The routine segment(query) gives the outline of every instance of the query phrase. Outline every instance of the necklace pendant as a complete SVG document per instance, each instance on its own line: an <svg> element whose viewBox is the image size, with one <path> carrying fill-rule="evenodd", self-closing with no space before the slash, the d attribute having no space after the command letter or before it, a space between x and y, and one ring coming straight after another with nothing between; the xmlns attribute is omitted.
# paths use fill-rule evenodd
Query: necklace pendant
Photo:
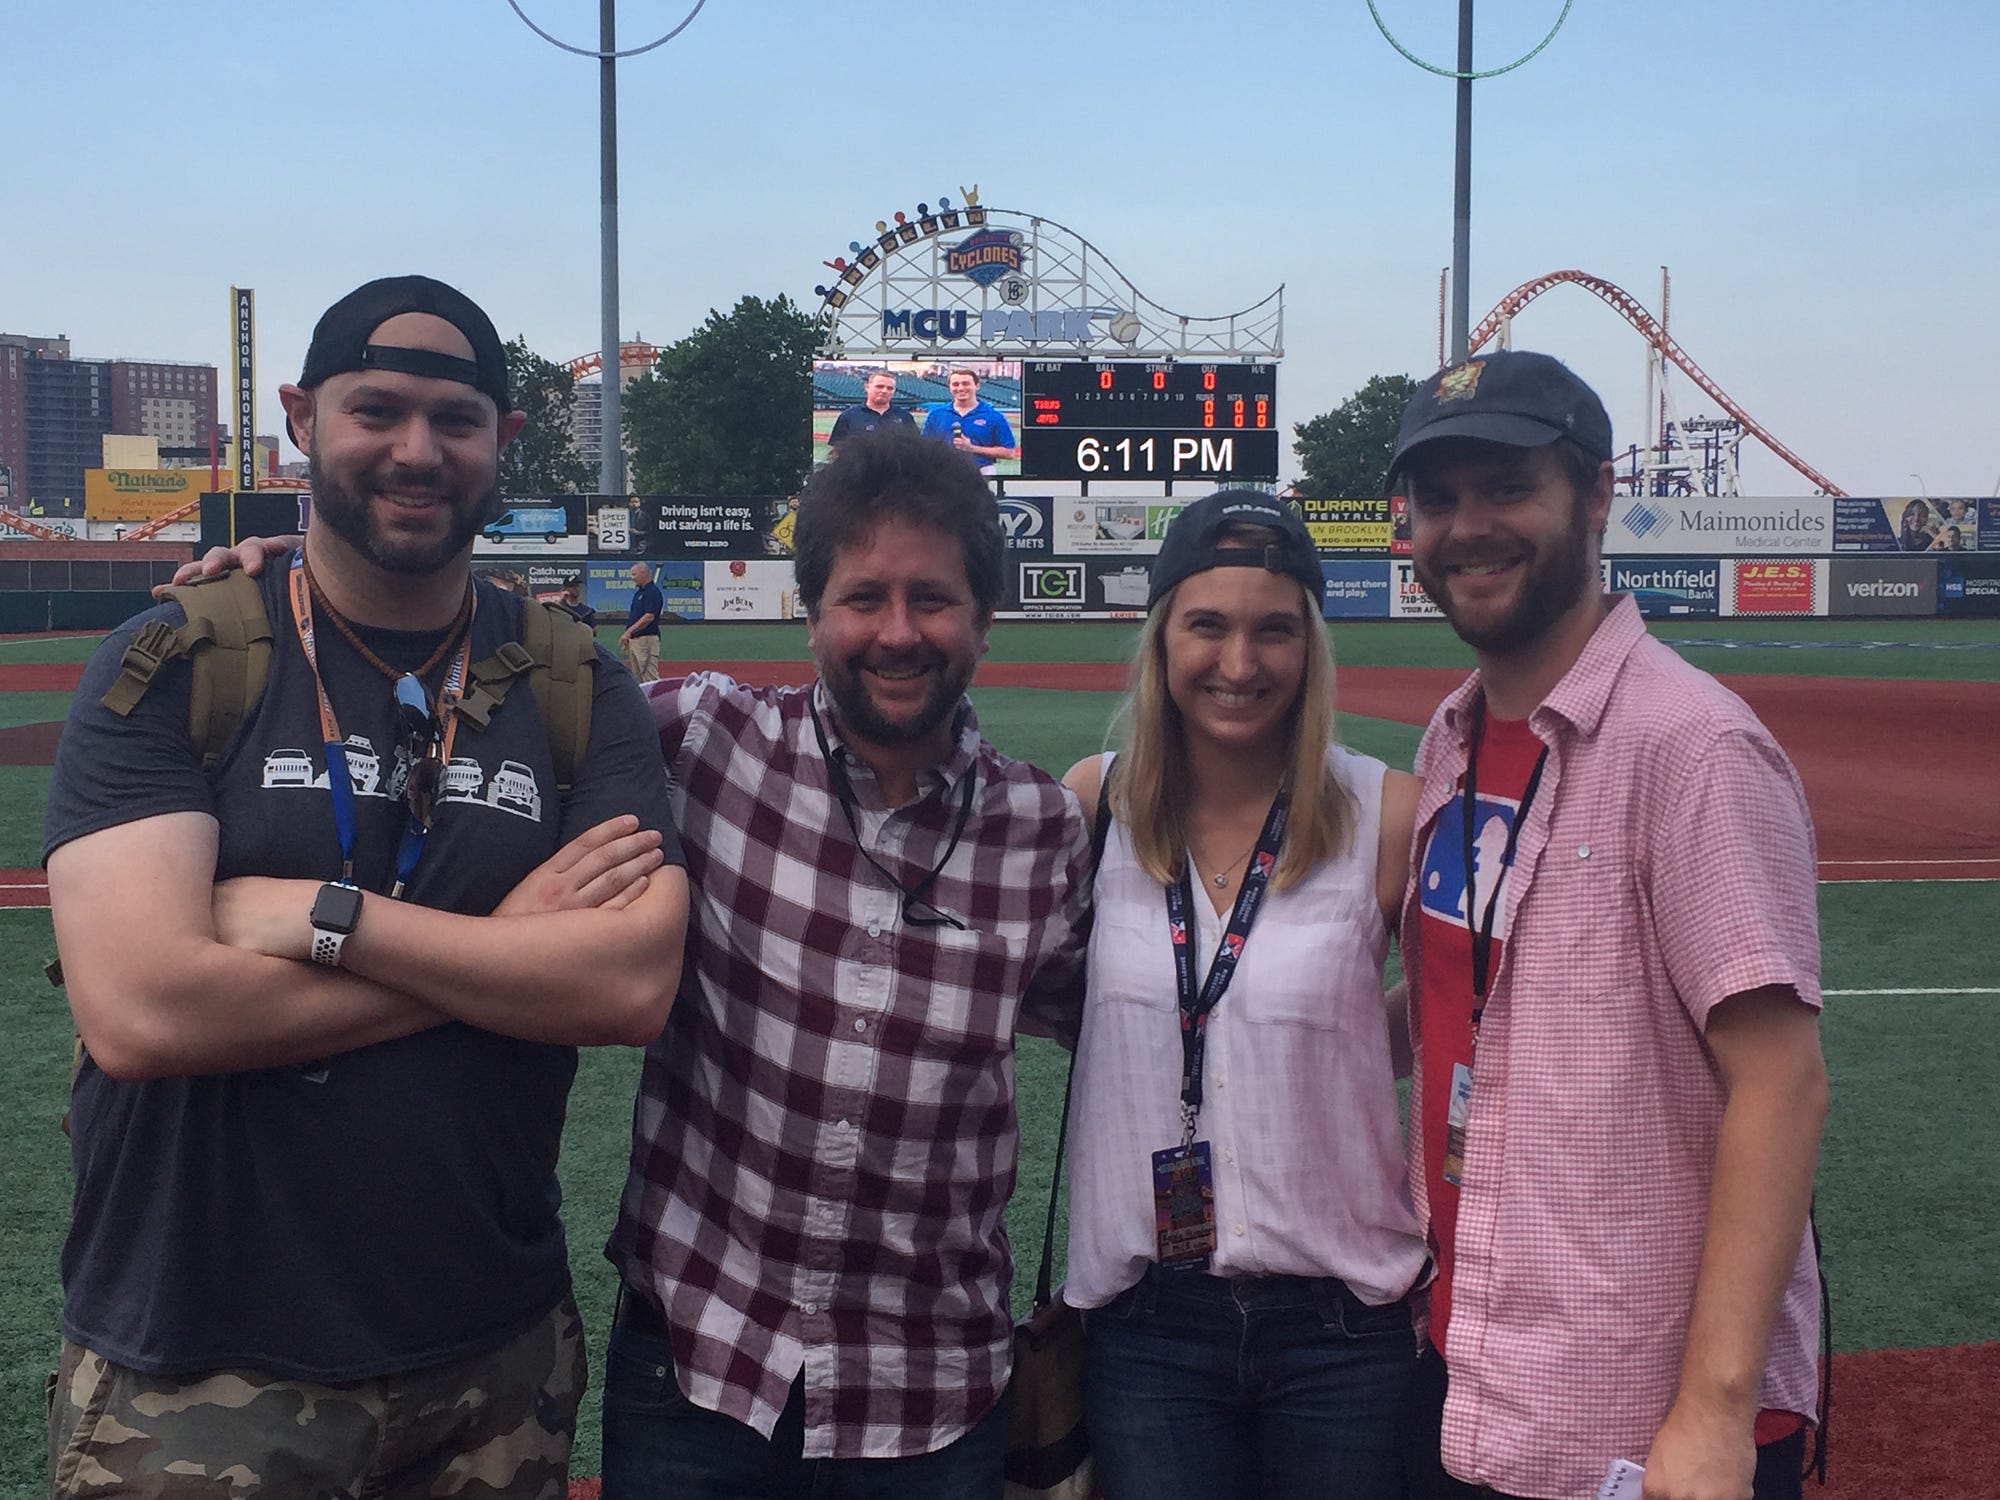
<svg viewBox="0 0 2000 1500"><path fill-rule="evenodd" d="M1227 870L1216 873L1212 878L1213 885L1219 889L1226 886L1229 872Z"/></svg>

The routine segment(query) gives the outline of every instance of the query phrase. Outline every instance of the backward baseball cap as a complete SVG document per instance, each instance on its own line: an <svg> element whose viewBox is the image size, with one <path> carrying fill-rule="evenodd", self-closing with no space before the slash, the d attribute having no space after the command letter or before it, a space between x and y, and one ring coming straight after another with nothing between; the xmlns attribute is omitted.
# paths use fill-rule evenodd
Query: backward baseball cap
<svg viewBox="0 0 2000 1500"><path fill-rule="evenodd" d="M1540 447L1568 437L1595 461L1611 459L1612 424L1599 397L1571 369L1550 355L1506 349L1443 368L1419 386L1402 414L1387 478L1392 487L1415 448L1443 438L1468 438L1514 447Z"/></svg>
<svg viewBox="0 0 2000 1500"><path fill-rule="evenodd" d="M459 382L488 395L502 415L512 410L504 346L490 318L469 297L440 281L419 274L376 279L350 292L327 309L315 327L298 384L309 391L337 373L375 369ZM442 319L463 333L475 354L472 361L435 351L372 343L369 338L385 321L406 313L422 313Z"/></svg>

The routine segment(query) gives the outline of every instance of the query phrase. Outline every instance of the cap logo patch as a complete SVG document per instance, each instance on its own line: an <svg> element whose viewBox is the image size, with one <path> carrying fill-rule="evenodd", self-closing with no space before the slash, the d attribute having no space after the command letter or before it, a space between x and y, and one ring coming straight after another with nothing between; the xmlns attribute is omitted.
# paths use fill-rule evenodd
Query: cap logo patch
<svg viewBox="0 0 2000 1500"><path fill-rule="evenodd" d="M1440 402L1447 402L1474 398L1483 369L1483 362L1468 362L1444 373L1433 393L1434 399Z"/></svg>

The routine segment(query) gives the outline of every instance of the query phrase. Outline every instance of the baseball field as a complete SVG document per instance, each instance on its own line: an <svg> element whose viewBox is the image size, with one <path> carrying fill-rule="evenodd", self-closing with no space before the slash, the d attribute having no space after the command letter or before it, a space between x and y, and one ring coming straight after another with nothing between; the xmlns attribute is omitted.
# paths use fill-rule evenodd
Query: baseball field
<svg viewBox="0 0 2000 1500"><path fill-rule="evenodd" d="M1832 1296L1834 1361L1828 1495L2000 1497L1987 1437L2000 1410L2000 1154L2000 1047L1992 1040L2000 1011L2000 621L1726 621L1655 626L1693 662L1722 676L1766 720L1799 767L1818 828L1826 1001L1823 1030L1834 1096L1818 1181L1818 1216ZM7 1020L0 1055L0 1157L7 1179L0 1229L0 1500L42 1493L43 1385L59 1339L57 1262L70 1192L66 1142L55 1127L65 1099L72 1032L61 997L40 974L54 948L39 857L42 808L58 731L92 636L0 638L0 1002ZM1133 633L1127 624L999 624L972 694L986 735L1007 752L1058 771L1103 744ZM1384 622L1335 628L1343 740L1406 767L1432 707L1464 674L1470 657L1443 625ZM621 1186L638 1053L605 1048L585 1055L573 1096L561 1164L574 1272L594 1357L601 1363L612 1277L600 1254ZM1055 1048L1029 1040L1020 1051L1022 1170L1011 1221L1018 1264L1031 1264L1039 1248L1063 1070ZM803 625L691 626L662 640L673 666L721 666L753 681L806 681ZM597 1472L596 1395L586 1397L574 1470Z"/></svg>

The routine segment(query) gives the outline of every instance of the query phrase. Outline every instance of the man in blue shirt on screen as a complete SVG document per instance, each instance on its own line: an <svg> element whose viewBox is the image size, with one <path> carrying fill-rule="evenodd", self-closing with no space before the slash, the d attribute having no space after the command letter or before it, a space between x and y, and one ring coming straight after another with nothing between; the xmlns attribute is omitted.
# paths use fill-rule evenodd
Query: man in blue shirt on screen
<svg viewBox="0 0 2000 1500"><path fill-rule="evenodd" d="M963 368L950 371L947 382L952 395L952 403L932 409L922 430L925 437L947 441L975 457L983 474L994 476L999 458L1018 459L1019 450L1014 433L1002 412L978 398L979 376Z"/></svg>

